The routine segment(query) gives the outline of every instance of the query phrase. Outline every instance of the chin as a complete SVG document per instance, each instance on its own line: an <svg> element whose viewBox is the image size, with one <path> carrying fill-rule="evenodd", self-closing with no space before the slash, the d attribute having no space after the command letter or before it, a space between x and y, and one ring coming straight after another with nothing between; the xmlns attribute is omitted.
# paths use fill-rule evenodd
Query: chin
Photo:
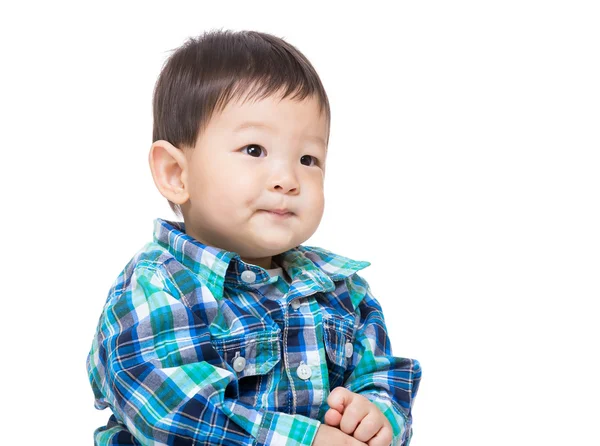
<svg viewBox="0 0 600 446"><path fill-rule="evenodd" d="M271 256L275 255L280 254L292 248L296 247L300 243L296 243L292 240L285 241L281 240L265 240L260 244L261 250L265 252L265 256Z"/></svg>

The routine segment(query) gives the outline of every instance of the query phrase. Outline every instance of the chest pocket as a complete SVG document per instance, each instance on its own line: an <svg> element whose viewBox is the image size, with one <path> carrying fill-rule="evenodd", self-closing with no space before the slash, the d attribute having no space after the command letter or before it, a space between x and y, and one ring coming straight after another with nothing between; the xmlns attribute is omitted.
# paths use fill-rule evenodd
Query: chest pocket
<svg viewBox="0 0 600 446"><path fill-rule="evenodd" d="M227 366L228 370L232 371L237 376L238 380L231 383L228 387L226 392L228 396L243 400L256 396L260 391L263 375L268 375L281 359L280 332L265 331L242 335L211 339L212 344ZM255 401L244 401L254 405Z"/></svg>
<svg viewBox="0 0 600 446"><path fill-rule="evenodd" d="M352 364L354 333L353 324L339 317L330 317L323 320L324 336L324 341L329 372L329 376L330 390L343 384L345 380L345 375L349 375L348 365Z"/></svg>

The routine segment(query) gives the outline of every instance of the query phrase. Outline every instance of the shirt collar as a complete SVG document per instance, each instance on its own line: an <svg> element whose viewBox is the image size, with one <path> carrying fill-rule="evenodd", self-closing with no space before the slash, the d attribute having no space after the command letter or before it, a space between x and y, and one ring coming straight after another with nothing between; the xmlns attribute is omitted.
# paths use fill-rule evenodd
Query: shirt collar
<svg viewBox="0 0 600 446"><path fill-rule="evenodd" d="M237 253L228 251L203 244L185 233L185 226L183 222L173 222L157 218L154 223L154 241L166 250L180 263L201 277L216 299L222 299L224 283L230 283L238 287L254 288L269 281L270 277L267 271L261 267L244 262ZM327 292L335 290L334 281L339 281L370 265L369 262L353 260L333 253L324 249L302 245L275 256L276 263L284 269L293 281L297 280L314 282L318 289ZM255 279L248 284L248 276Z"/></svg>

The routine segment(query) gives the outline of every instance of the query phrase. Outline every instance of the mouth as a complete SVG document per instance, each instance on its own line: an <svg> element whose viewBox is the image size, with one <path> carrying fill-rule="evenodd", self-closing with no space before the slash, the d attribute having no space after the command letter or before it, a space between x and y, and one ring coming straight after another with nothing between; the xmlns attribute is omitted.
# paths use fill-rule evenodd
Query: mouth
<svg viewBox="0 0 600 446"><path fill-rule="evenodd" d="M267 209L263 210L262 211L279 218L285 218L293 216L295 214L290 211L286 209L280 209L266 210Z"/></svg>

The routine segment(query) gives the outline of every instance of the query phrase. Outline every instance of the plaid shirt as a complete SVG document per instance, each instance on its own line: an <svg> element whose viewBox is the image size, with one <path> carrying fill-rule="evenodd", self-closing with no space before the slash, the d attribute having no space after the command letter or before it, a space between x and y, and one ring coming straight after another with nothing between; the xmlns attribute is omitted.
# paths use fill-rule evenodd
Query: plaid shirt
<svg viewBox="0 0 600 446"><path fill-rule="evenodd" d="M367 283L356 272L368 266L369 262L357 262L318 248L299 246L273 258L291 278L290 284L258 266L245 263L234 253L203 245L185 234L183 224L156 219L153 242L145 246L127 265L110 290L87 361L87 367L97 409L110 407L113 413L108 424L95 432L95 444L100 445L193 445L204 444L263 445L267 444L310 445L328 408L326 400L332 388L343 386L370 399L388 418L393 428L395 444L408 445L411 435L411 409L421 376L420 364L414 360L393 357L380 306L372 296Z"/></svg>

